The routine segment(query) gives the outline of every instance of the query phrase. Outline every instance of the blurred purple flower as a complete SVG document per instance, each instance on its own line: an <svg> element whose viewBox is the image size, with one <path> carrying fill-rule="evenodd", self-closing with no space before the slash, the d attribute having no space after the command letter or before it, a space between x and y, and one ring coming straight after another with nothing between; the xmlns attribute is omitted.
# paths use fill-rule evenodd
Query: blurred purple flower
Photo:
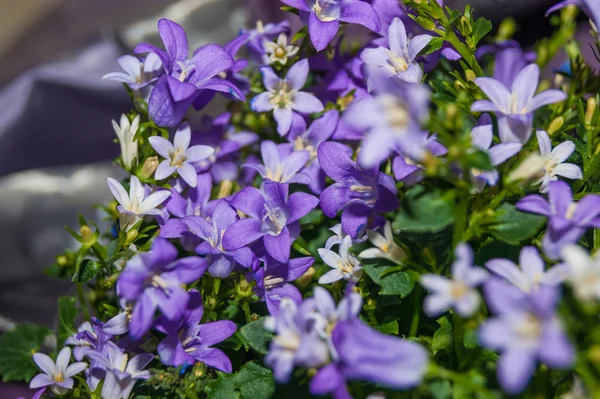
<svg viewBox="0 0 600 399"><path fill-rule="evenodd" d="M591 194L587 195L577 202L573 202L573 195L570 187L567 183L560 181L554 181L549 184L548 201L539 195L529 195L522 199L516 204L516 208L522 211L546 216L549 220L547 230L542 241L544 252L550 259L555 260L559 258L561 248L566 244L575 244L588 228L600 228L600 196Z"/></svg>
<svg viewBox="0 0 600 399"><path fill-rule="evenodd" d="M197 290L189 290L189 301L180 319L172 320L161 318L157 323L157 329L168 335L158 344L157 351L163 364L170 366L192 365L198 361L216 369L228 373L232 371L231 361L224 352L211 346L223 341L235 333L237 327L232 321L223 320L200 324L203 314L203 307L201 295Z"/></svg>
<svg viewBox="0 0 600 399"><path fill-rule="evenodd" d="M412 185L421 181L424 177L422 172L425 167L420 163L429 156L437 157L447 154L447 149L437 141L436 135L429 136L425 131L418 134L412 134L402 144L399 155L394 158L392 165L394 176L398 181L401 181L408 185Z"/></svg>
<svg viewBox="0 0 600 399"><path fill-rule="evenodd" d="M188 301L188 293L182 288L181 284L187 284L197 280L202 276L207 267L206 260L199 257L189 257L178 259L178 252L174 245L162 238L158 237L154 239L150 252L140 253L130 260L119 277L117 284L117 295L129 301L134 302L130 326L130 336L134 339L140 339L151 327L157 307L162 313L168 320L178 320L183 312Z"/></svg>
<svg viewBox="0 0 600 399"><path fill-rule="evenodd" d="M573 5L580 7L587 15L592 21L595 26L594 29L597 31L598 28L600 28L600 3L596 0L564 0L552 7L547 11L546 15L568 6Z"/></svg>
<svg viewBox="0 0 600 399"><path fill-rule="evenodd" d="M332 218L340 211L342 211L341 221L344 231L354 238L358 235L359 231L364 230L367 226L370 218L374 212L391 212L397 209L399 205L396 186L392 178L375 168L363 170L350 157L352 152L350 148L337 142L323 142L318 149L318 159L322 169L335 183L326 188L320 195L320 201L321 208L326 216Z"/></svg>
<svg viewBox="0 0 600 399"><path fill-rule="evenodd" d="M226 231L223 237L223 245L226 250L233 250L244 247L262 238L266 251L275 259L284 263L288 261L290 254L290 248L293 242L298 236L300 232L299 219L307 214L318 205L318 199L311 195L299 192L288 197L289 185L266 181L260 190L254 187L248 187L237 193L231 201L231 205L238 210L245 213L249 217L234 222Z"/></svg>
<svg viewBox="0 0 600 399"><path fill-rule="evenodd" d="M379 32L380 28L379 16L370 4L361 0L281 0L287 5L296 8L300 11L300 18L307 27L311 41L317 51L323 51L329 44L338 31L340 22L362 25L374 32Z"/></svg>
<svg viewBox="0 0 600 399"><path fill-rule="evenodd" d="M500 138L503 143L514 142L525 144L529 139L531 135L534 111L543 106L566 100L566 94L559 90L547 90L539 94L535 95L538 87L540 70L536 64L531 64L522 69L515 78L510 92L507 87L496 79L484 77L476 78L475 82L490 100L480 100L473 103L470 111L477 112L495 112L498 118L499 132Z"/></svg>
<svg viewBox="0 0 600 399"><path fill-rule="evenodd" d="M308 60L304 59L292 65L284 79L279 78L271 67L262 67L261 71L263 75L263 82L267 91L258 95L251 100L250 106L253 111L258 112L265 112L272 111L277 124L277 129L280 135L285 136L289 131L292 125L294 111L304 114L309 114L323 111L324 107L322 103L312 94L306 92L300 91L305 84L309 73L309 65Z"/></svg>

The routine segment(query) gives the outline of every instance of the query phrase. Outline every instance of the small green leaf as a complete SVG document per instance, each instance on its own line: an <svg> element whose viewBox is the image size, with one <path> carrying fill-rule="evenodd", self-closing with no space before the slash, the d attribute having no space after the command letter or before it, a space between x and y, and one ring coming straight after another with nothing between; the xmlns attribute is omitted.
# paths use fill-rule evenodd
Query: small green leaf
<svg viewBox="0 0 600 399"><path fill-rule="evenodd" d="M445 380L438 380L432 382L429 387L431 394L434 399L447 399L451 397L452 391L451 385L449 381Z"/></svg>
<svg viewBox="0 0 600 399"><path fill-rule="evenodd" d="M84 259L81 263L79 267L74 274L72 278L72 282L82 283L86 282L90 280L95 277L99 270L100 270L101 266L100 262L89 259Z"/></svg>
<svg viewBox="0 0 600 399"><path fill-rule="evenodd" d="M490 159L487 153L480 150L478 150L470 154L469 154L466 160L468 167L476 169L482 171L489 171L493 169Z"/></svg>
<svg viewBox="0 0 600 399"><path fill-rule="evenodd" d="M439 37L434 37L428 44L421 52L420 55L427 55L432 53L440 49L441 49L442 46L444 42L443 38Z"/></svg>
<svg viewBox="0 0 600 399"><path fill-rule="evenodd" d="M74 322L78 312L76 308L76 298L65 296L58 299L58 316L57 337L57 341L59 348L63 345L65 340L76 332Z"/></svg>
<svg viewBox="0 0 600 399"><path fill-rule="evenodd" d="M375 327L377 330L383 333L388 334L396 334L396 336L399 332L399 327L398 322L399 321L395 320L390 322L376 326Z"/></svg>
<svg viewBox="0 0 600 399"><path fill-rule="evenodd" d="M473 24L472 29L472 35L474 43L475 47L479 41L487 34L492 30L492 23L488 20L480 16Z"/></svg>
<svg viewBox="0 0 600 399"><path fill-rule="evenodd" d="M363 268L365 271L374 282L382 287L381 291L378 293L381 295L399 295L403 298L411 293L418 278L417 274L413 272L401 271L394 273L388 274L383 277L381 277L387 270L395 266L382 265L366 264Z"/></svg>
<svg viewBox="0 0 600 399"><path fill-rule="evenodd" d="M242 336L248 343L251 348L257 352L264 355L268 352L268 345L272 338L273 334L264 328L264 324L266 317L261 318L241 327L240 332Z"/></svg>
<svg viewBox="0 0 600 399"><path fill-rule="evenodd" d="M439 191L433 191L427 192L423 186L417 186L408 192L403 202L403 206L399 211L393 223L394 230L398 232L437 232L452 224L454 220L453 207L449 201L443 197Z"/></svg>
<svg viewBox="0 0 600 399"><path fill-rule="evenodd" d="M498 239L511 244L518 244L523 241L528 240L535 236L546 223L546 218L542 216L521 212L516 209L514 205L505 202L497 211L497 224L490 227L491 234Z"/></svg>
<svg viewBox="0 0 600 399"><path fill-rule="evenodd" d="M440 324L440 328L434 333L432 344L432 350L436 351L450 347L453 343L453 332L452 325L447 317L443 317L437 320L438 324Z"/></svg>
<svg viewBox="0 0 600 399"><path fill-rule="evenodd" d="M50 331L47 327L30 324L23 324L17 326L15 330L5 333L0 336L0 374L4 382L11 381L29 381L38 371L33 360L32 355L39 351L46 337L50 335Z"/></svg>
<svg viewBox="0 0 600 399"><path fill-rule="evenodd" d="M243 366L239 372L234 374L229 374L217 372L218 378L210 382L206 385L205 391L211 399L234 399L238 398L245 399L268 399L272 397L275 389L275 384L270 370L263 367L254 362L249 362Z"/></svg>

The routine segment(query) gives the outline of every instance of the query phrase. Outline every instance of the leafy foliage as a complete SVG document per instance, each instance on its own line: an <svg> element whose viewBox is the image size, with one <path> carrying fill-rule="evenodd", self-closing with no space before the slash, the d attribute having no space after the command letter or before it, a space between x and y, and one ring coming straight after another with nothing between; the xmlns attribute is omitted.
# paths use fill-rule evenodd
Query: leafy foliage
<svg viewBox="0 0 600 399"><path fill-rule="evenodd" d="M0 335L0 374L4 382L24 380L28 381L38 372L32 357L33 353L40 351L45 340L50 335L50 331L47 327L28 324L22 324L17 326L14 330Z"/></svg>

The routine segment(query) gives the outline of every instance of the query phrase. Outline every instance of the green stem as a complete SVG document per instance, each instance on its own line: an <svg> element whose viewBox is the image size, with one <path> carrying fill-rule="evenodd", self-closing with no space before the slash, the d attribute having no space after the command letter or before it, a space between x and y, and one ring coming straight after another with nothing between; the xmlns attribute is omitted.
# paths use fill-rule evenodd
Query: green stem
<svg viewBox="0 0 600 399"><path fill-rule="evenodd" d="M462 240L463 234L465 231L468 223L467 218L467 214L469 209L470 203L470 199L466 196L460 195L458 201L455 214L455 222L453 236L453 247L456 247Z"/></svg>
<svg viewBox="0 0 600 399"><path fill-rule="evenodd" d="M457 359L462 359L464 351L464 323L462 318L455 313L453 313L453 332L454 346L457 357Z"/></svg>
<svg viewBox="0 0 600 399"><path fill-rule="evenodd" d="M82 283L78 283L76 284L77 288L77 293L80 304L81 304L82 312L84 316L85 320L90 320L91 318L88 308L88 304L86 299L85 294Z"/></svg>
<svg viewBox="0 0 600 399"><path fill-rule="evenodd" d="M409 337L413 337L416 336L418 330L420 318L421 300L420 302L421 294L421 290L419 286L416 286L415 289L413 309L413 313L410 330Z"/></svg>
<svg viewBox="0 0 600 399"><path fill-rule="evenodd" d="M251 313L250 309L249 302L244 300L242 303L242 308L244 311L246 319L246 322L249 323L252 321L251 318Z"/></svg>
<svg viewBox="0 0 600 399"><path fill-rule="evenodd" d="M102 264L102 265L106 266L105 263L105 259L103 253L103 247L97 242L95 242L91 247L91 248L98 259Z"/></svg>
<svg viewBox="0 0 600 399"><path fill-rule="evenodd" d="M453 30L451 26L444 26L445 30L443 38L455 48L475 73L478 76L484 76L484 72L482 68L478 62L474 54L456 35Z"/></svg>

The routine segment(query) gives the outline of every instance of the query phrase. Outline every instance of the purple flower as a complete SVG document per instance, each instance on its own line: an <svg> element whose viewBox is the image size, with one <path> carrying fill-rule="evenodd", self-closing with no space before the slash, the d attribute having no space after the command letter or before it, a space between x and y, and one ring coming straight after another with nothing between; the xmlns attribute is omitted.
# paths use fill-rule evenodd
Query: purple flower
<svg viewBox="0 0 600 399"><path fill-rule="evenodd" d="M388 34L389 48L379 46L375 48L366 48L361 54L361 60L374 69L373 73L380 73L387 78L392 78L400 84L410 83L420 83L423 76L422 68L414 61L419 53L431 41L432 36L424 34L416 36L409 41L404 24L400 18L395 18L389 27Z"/></svg>
<svg viewBox="0 0 600 399"><path fill-rule="evenodd" d="M357 237L359 232L367 226L370 216L375 212L391 212L397 209L399 205L395 184L392 178L376 169L362 170L350 157L351 151L349 147L335 142L323 142L318 149L318 157L321 168L335 183L325 189L320 196L320 205L326 216L333 219L339 211L343 211L341 219L343 230L353 238Z"/></svg>
<svg viewBox="0 0 600 399"><path fill-rule="evenodd" d="M333 329L331 340L337 355L335 361L321 368L310 382L310 393L317 395L332 393L335 398L350 398L346 385L346 381L358 380L366 381L396 389L406 389L419 385L423 378L428 364L428 357L427 352L423 347L416 343L378 332L356 318L338 322Z"/></svg>
<svg viewBox="0 0 600 399"><path fill-rule="evenodd" d="M564 267L556 266L545 271L545 263L538 250L534 247L529 246L521 249L518 266L508 259L492 259L486 262L485 266L497 275L504 278L525 293L529 293L539 289L540 286L555 287L566 277L566 271Z"/></svg>
<svg viewBox="0 0 600 399"><path fill-rule="evenodd" d="M216 205L212 213L212 217L208 220L201 216L188 216L182 219L192 233L200 238L204 241L196 247L196 253L205 256L208 266L208 271L213 277L224 278L228 276L234 269L237 264L239 264L246 268L250 268L253 262L255 257L251 250L245 247L229 251L225 250L223 246L223 236L227 228L239 219L235 210L224 200L219 200Z"/></svg>
<svg viewBox="0 0 600 399"><path fill-rule="evenodd" d="M522 391L535 371L537 360L553 368L568 368L574 360L574 350L564 333L559 319L555 316L554 311L559 297L555 289L544 287L526 297L516 288L496 279L490 279L484 288L486 299L490 308L496 313L498 317L490 318L480 327L479 336L482 346L502 352L497 367L498 380L502 388L509 394L516 394Z"/></svg>
<svg viewBox="0 0 600 399"><path fill-rule="evenodd" d="M321 248L317 250L324 263L328 266L333 269L320 277L319 284L329 284L342 279L348 280L353 283L357 283L362 276L363 272L362 267L358 259L349 252L349 248L353 245L352 241L352 237L348 235L344 237L341 243L340 242L339 254L329 249Z"/></svg>
<svg viewBox="0 0 600 399"><path fill-rule="evenodd" d="M545 175L535 184L541 184L540 191L542 193L548 192L549 182L557 180L559 175L570 179L580 179L583 177L581 169L576 164L564 163L571 155L575 150L575 146L572 141L565 141L561 143L553 149L549 135L545 131L539 130L536 133L538 139L538 143L541 155L546 158L545 166Z"/></svg>
<svg viewBox="0 0 600 399"><path fill-rule="evenodd" d="M289 185L270 182L266 181L262 186L262 190L252 187L247 187L235 195L231 202L233 207L249 216L235 222L227 229L223 237L223 245L226 250L233 250L244 247L262 238L266 251L275 259L284 263L289 260L291 243L297 238L300 232L299 219L307 214L318 205L318 199L311 195L299 192L288 196Z"/></svg>
<svg viewBox="0 0 600 399"><path fill-rule="evenodd" d="M499 81L492 78L483 77L475 79L475 82L490 100L480 100L473 103L470 111L479 112L494 112L498 115L499 134L502 142L517 142L524 144L528 141L531 135L533 116L533 112L542 106L566 100L566 94L559 90L548 90L535 95L539 82L539 67L535 64L530 64L518 73L512 85L511 91Z"/></svg>
<svg viewBox="0 0 600 399"><path fill-rule="evenodd" d="M30 389L44 388L49 387L52 392L57 395L63 395L73 388L74 384L73 376L87 368L87 364L83 362L77 362L69 365L71 357L71 349L68 347L64 347L57 356L56 363L48 356L42 353L33 353L33 359L37 365L43 372L37 375L31 380L29 385Z"/></svg>
<svg viewBox="0 0 600 399"><path fill-rule="evenodd" d="M286 263L279 262L267 254L263 259L264 264L261 268L257 261L257 266L252 274L252 278L258 284L252 289L256 294L265 301L270 314L275 316L279 311L282 301L286 298L290 299L299 306L302 302L302 295L298 289L289 283L299 278L313 265L314 261L313 257L306 257L291 259Z"/></svg>
<svg viewBox="0 0 600 399"><path fill-rule="evenodd" d="M135 53L155 53L162 62L166 75L159 78L149 98L148 107L150 117L158 126L173 127L180 123L185 113L201 90L210 90L219 91L231 94L243 101L245 100L243 93L229 81L214 77L234 66L235 62L229 53L220 46L212 44L200 47L188 61L188 44L185 32L181 26L165 18L159 20L158 25L159 33L166 49L161 49L146 43L139 44L135 49Z"/></svg>
<svg viewBox="0 0 600 399"><path fill-rule="evenodd" d="M112 338L112 335L104 330L102 322L93 317L91 322L87 321L83 322L78 328L77 332L65 340L65 345L73 345L73 356L77 361L81 361L84 357L86 351L92 349L101 351L103 346L108 340Z"/></svg>
<svg viewBox="0 0 600 399"><path fill-rule="evenodd" d="M554 181L549 184L548 201L539 195L529 195L522 199L516 204L516 208L522 211L546 216L549 220L547 229L542 242L544 251L549 258L554 260L559 258L561 247L566 244L575 244L586 230L593 227L600 228L600 195L587 195L578 202L574 202L571 189L567 183L560 181Z"/></svg>
<svg viewBox="0 0 600 399"><path fill-rule="evenodd" d="M92 373L102 377L104 380L101 394L102 398L121 399L128 399L137 380L144 380L150 378L150 372L143 369L154 359L154 355L147 353L141 353L131 358L120 348L112 342L108 342L106 348L103 352L89 351L85 354L91 358L97 367L93 368Z"/></svg>
<svg viewBox="0 0 600 399"><path fill-rule="evenodd" d="M473 253L469 245L463 243L456 247L455 252L456 259L452 265L452 278L450 279L438 275L428 274L422 276L420 280L421 284L433 293L426 297L424 304L424 310L431 318L439 315L451 307L455 309L458 314L464 317L468 317L474 314L479 307L480 301L480 297L478 291L474 288L483 283L488 278L488 274L483 268L473 265Z"/></svg>
<svg viewBox="0 0 600 399"><path fill-rule="evenodd" d="M176 131L173 144L161 136L153 136L148 139L151 145L157 153L166 159L161 162L155 172L155 179L162 180L177 172L190 187L196 187L197 181L197 173L192 163L198 162L211 156L216 151L209 146L201 145L189 146L191 138L191 130L188 123L182 123Z"/></svg>
<svg viewBox="0 0 600 399"><path fill-rule="evenodd" d="M369 96L360 99L351 104L344 115L344 119L357 130L368 131L361 144L361 150L358 156L359 164L369 168L377 166L394 152L402 152L402 147L422 134L419 124L427 115L429 99L429 91L422 85L411 85L403 88L397 85L385 85L378 77L374 85L382 87L377 96ZM420 141L425 145L425 140Z"/></svg>
<svg viewBox="0 0 600 399"><path fill-rule="evenodd" d="M198 361L202 362L213 368L229 373L232 371L231 361L223 351L210 347L232 336L236 330L236 326L232 321L224 320L200 324L203 314L203 307L201 295L197 290L190 290L189 295L190 299L181 318L176 320L162 319L158 324L158 328L168 336L157 346L157 351L163 364L170 366L192 365Z"/></svg>
<svg viewBox="0 0 600 399"><path fill-rule="evenodd" d="M447 154L447 149L437 141L436 135L429 136L425 131L419 134L413 134L402 143L402 147L399 155L394 158L392 165L394 176L398 181L401 181L408 185L413 185L423 180L423 173L424 167L421 162L431 156L437 157Z"/></svg>
<svg viewBox="0 0 600 399"><path fill-rule="evenodd" d="M274 182L283 183L292 183L309 184L311 181L310 177L304 173L299 173L304 167L310 159L310 152L303 150L295 150L291 144L284 144L276 145L273 141L266 140L261 143L261 152L263 164L253 163L247 163L241 166L251 168L257 171L263 178Z"/></svg>
<svg viewBox="0 0 600 399"><path fill-rule="evenodd" d="M292 7L297 8L300 12L300 18L307 27L312 43L317 51L321 51L327 47L338 31L340 21L352 24L359 24L375 32L380 31L380 22L377 14L371 5L361 0L282 0L282 2Z"/></svg>
<svg viewBox="0 0 600 399"><path fill-rule="evenodd" d="M158 216L163 216L163 212L156 208L169 197L171 193L165 190L161 190L146 196L146 190L135 175L132 175L130 181L130 189L128 193L122 185L117 181L109 177L107 181L110 190L120 205L116 207L120 214L120 229L127 231L134 225L145 216L149 215Z"/></svg>
<svg viewBox="0 0 600 399"><path fill-rule="evenodd" d="M289 21L283 21L279 23L269 23L265 24L260 20L256 22L256 27L250 30L242 29L239 36L233 41L235 42L247 45L251 58L252 59L258 62L262 62L266 51L265 47L265 43L273 41L282 34L289 34L291 29Z"/></svg>
<svg viewBox="0 0 600 399"><path fill-rule="evenodd" d="M489 124L477 126L471 131L471 143L476 148L487 153L490 159L492 166L496 167L518 153L523 146L519 143L503 143L495 145L491 147L493 140L493 125ZM481 192L487 183L492 186L496 184L499 178L497 170L484 171L472 169L470 173L475 183L477 189Z"/></svg>
<svg viewBox="0 0 600 399"><path fill-rule="evenodd" d="M162 314L169 320L178 320L183 312L188 301L188 293L180 286L200 279L206 268L206 261L198 257L189 257L178 259L178 252L174 245L162 238L155 238L150 251L145 253L140 253L130 260L119 277L117 285L117 292L120 297L135 303L132 313L130 327L130 334L133 339L139 339L147 332L151 325L157 308L161 310Z"/></svg>
<svg viewBox="0 0 600 399"><path fill-rule="evenodd" d="M153 53L149 53L142 63L137 57L130 55L124 55L117 60L120 66L124 72L115 72L109 73L103 76L103 79L109 79L125 83L133 90L138 90L157 80L162 73L162 63L159 57Z"/></svg>
<svg viewBox="0 0 600 399"><path fill-rule="evenodd" d="M307 151L310 157L306 166L304 168L302 172L310 177L310 182L309 186L315 194L320 194L325 187L326 183L326 177L320 167L317 157L317 149L320 144L333 136L340 120L338 110L331 110L324 113L323 116L313 121L307 130L305 124L300 123L298 129L293 129L287 137L288 140L293 143L295 151Z"/></svg>
<svg viewBox="0 0 600 399"><path fill-rule="evenodd" d="M580 7L588 16L592 21L595 26L596 31L600 25L600 4L595 0L564 0L552 7L547 11L546 15L568 6L573 5Z"/></svg>
<svg viewBox="0 0 600 399"><path fill-rule="evenodd" d="M300 91L304 85L307 79L309 71L309 65L308 60L303 59L292 66L284 79L280 79L270 67L262 67L261 71L263 75L263 82L267 91L258 95L251 100L250 106L253 111L260 112L265 112L272 111L277 124L277 129L280 135L284 136L288 133L292 125L294 111L304 114L309 114L323 111L324 107L320 100L310 93Z"/></svg>

